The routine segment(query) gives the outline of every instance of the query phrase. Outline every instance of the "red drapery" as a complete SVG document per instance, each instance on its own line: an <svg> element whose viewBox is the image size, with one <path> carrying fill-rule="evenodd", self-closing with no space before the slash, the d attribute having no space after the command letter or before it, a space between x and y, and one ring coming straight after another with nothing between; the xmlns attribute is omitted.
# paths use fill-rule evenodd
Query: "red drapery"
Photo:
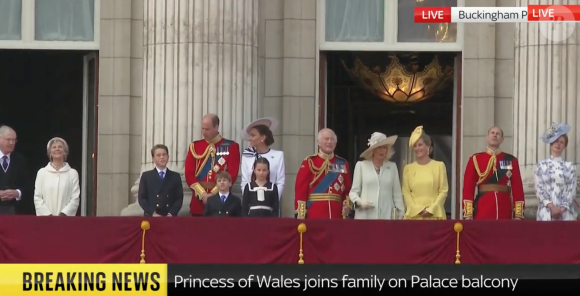
<svg viewBox="0 0 580 296"><path fill-rule="evenodd" d="M387 221L321 220L224 218L154 218L148 219L151 228L145 231L145 262L150 263L232 263L245 264L280 263L298 264L300 248L300 234L297 228L300 223L305 223L307 229L302 238L302 250L305 264L330 263L382 263L419 264L455 262L457 249L457 233L454 229L455 221ZM0 263L138 263L140 259L143 231L140 226L144 218L134 217L46 217L2 216L0 220ZM461 221L462 230L459 234L459 249L461 264L504 263L534 263L541 264L580 263L580 237L575 235L580 229L580 222L492 221Z"/></svg>

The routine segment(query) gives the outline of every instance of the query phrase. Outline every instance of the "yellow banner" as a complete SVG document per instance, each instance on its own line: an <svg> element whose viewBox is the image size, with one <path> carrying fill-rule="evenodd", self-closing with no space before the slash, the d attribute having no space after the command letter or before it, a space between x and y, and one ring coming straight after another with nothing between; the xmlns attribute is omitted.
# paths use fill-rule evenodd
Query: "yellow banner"
<svg viewBox="0 0 580 296"><path fill-rule="evenodd" d="M163 264L0 264L0 295L14 296L39 294L46 295L98 295L120 294L127 295L131 293L147 296L152 295L167 295L167 265Z"/></svg>

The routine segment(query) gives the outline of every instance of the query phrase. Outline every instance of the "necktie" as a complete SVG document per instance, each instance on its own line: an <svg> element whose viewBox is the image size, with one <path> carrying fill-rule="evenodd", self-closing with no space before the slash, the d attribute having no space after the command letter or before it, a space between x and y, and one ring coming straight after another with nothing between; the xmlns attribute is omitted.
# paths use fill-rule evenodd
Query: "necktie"
<svg viewBox="0 0 580 296"><path fill-rule="evenodd" d="M8 168L8 160L7 156L3 156L2 159L3 159L2 163L2 167L5 172Z"/></svg>
<svg viewBox="0 0 580 296"><path fill-rule="evenodd" d="M159 174L160 178L163 179L164 179L164 174L166 174L162 171L160 171Z"/></svg>
<svg viewBox="0 0 580 296"><path fill-rule="evenodd" d="M222 203L224 203L226 199L226 196L224 195L222 195L221 198Z"/></svg>

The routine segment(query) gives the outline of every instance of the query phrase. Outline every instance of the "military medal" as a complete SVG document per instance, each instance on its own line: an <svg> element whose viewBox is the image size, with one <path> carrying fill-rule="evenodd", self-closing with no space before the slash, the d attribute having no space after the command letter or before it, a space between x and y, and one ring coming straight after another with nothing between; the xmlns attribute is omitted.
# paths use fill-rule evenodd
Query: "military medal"
<svg viewBox="0 0 580 296"><path fill-rule="evenodd" d="M218 162L220 166L223 166L225 164L226 160L224 158L220 158Z"/></svg>
<svg viewBox="0 0 580 296"><path fill-rule="evenodd" d="M340 175L338 179L338 181L342 184L344 180L344 179L342 175Z"/></svg>
<svg viewBox="0 0 580 296"><path fill-rule="evenodd" d="M339 191L340 189L340 185L337 183L334 184L334 189L335 191Z"/></svg>
<svg viewBox="0 0 580 296"><path fill-rule="evenodd" d="M215 172L218 172L220 168L218 165L215 165L213 169Z"/></svg>

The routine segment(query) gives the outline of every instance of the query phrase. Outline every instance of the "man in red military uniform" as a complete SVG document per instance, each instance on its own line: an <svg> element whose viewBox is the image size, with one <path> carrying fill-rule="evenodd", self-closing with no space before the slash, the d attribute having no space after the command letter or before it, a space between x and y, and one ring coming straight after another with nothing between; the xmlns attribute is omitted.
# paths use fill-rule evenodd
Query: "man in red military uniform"
<svg viewBox="0 0 580 296"><path fill-rule="evenodd" d="M503 140L503 131L498 127L492 127L488 132L486 137L488 144L487 151L474 154L468 161L464 177L463 196L463 205L464 219L523 219L525 203L522 180L517 159L512 155L500 151L499 148Z"/></svg>
<svg viewBox="0 0 580 296"><path fill-rule="evenodd" d="M318 140L319 152L304 159L297 174L295 186L295 201L296 217L299 219L314 219L318 218L327 219L339 219L346 218L350 211L350 207L347 196L351 188L351 181L349 165L345 159L334 155L337 139L335 133L329 129L322 129L318 135Z"/></svg>
<svg viewBox="0 0 580 296"><path fill-rule="evenodd" d="M215 177L219 171L226 171L231 177L233 183L237 180L240 164L240 153L239 144L231 140L222 138L218 131L220 122L218 116L214 114L207 114L202 120L202 134L205 139L195 141L189 145L189 149L185 161L185 176L186 182L192 191L192 200L190 206L190 214L193 216L203 216L205 205L207 198L218 193Z"/></svg>

